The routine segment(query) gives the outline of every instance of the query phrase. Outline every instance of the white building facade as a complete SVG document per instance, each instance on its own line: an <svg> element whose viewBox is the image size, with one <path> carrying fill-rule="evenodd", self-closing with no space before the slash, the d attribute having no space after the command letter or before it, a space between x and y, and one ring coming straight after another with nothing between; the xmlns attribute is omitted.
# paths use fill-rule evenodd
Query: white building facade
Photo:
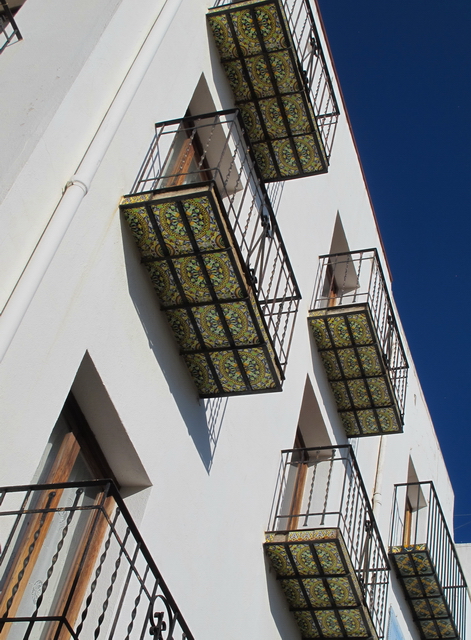
<svg viewBox="0 0 471 640"><path fill-rule="evenodd" d="M311 0L250 0L243 2L192 0L129 0L28 0L12 15L3 4L0 65L0 149L1 286L0 347L0 638L10 638L241 638L401 638L408 639L465 638L467 585L452 541L453 491L393 299L387 260L317 6Z"/></svg>

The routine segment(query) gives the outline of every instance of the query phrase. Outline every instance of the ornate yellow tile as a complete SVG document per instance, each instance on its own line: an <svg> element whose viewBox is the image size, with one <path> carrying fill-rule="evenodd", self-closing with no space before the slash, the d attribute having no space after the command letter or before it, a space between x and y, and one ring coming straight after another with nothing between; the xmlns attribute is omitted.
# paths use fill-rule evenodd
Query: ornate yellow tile
<svg viewBox="0 0 471 640"><path fill-rule="evenodd" d="M265 547L266 552L275 570L278 575L287 577L296 575L287 554L282 544L277 545L273 544L267 544Z"/></svg>
<svg viewBox="0 0 471 640"><path fill-rule="evenodd" d="M294 611L293 614L300 629L304 638L318 638L319 634L313 620L310 612L306 611Z"/></svg>
<svg viewBox="0 0 471 640"><path fill-rule="evenodd" d="M346 632L349 638L361 638L368 637L369 633L365 625L362 617L358 609L350 610L344 610L340 609L339 613Z"/></svg>
<svg viewBox="0 0 471 640"><path fill-rule="evenodd" d="M316 543L315 549L325 573L332 574L345 574L345 569L341 559L337 545L333 542L324 542L322 543Z"/></svg>

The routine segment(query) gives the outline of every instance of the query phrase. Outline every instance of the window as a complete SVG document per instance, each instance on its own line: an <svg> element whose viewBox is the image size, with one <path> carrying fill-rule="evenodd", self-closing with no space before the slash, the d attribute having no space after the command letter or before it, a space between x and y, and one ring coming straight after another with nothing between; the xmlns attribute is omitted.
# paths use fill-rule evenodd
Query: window
<svg viewBox="0 0 471 640"><path fill-rule="evenodd" d="M68 621L73 623L79 612L107 527L106 518L97 518L97 511L80 512L69 509L57 510L66 502L60 501L68 495L67 504L71 505L70 494L75 493L75 506L101 503L103 496L99 487L65 488L62 483L109 478L116 480L74 397L70 394L54 428L34 479L38 485L53 485L33 493L27 506L28 514L19 521L18 532L13 539L8 541L8 558L0 585L0 617L20 617L29 613L40 597L50 616L59 615L68 599ZM103 503L107 514L114 512L114 499L108 496ZM6 624L6 637L16 637L15 626ZM82 561L87 544L88 552L80 571L78 567ZM89 540L92 529L93 533L91 548Z"/></svg>

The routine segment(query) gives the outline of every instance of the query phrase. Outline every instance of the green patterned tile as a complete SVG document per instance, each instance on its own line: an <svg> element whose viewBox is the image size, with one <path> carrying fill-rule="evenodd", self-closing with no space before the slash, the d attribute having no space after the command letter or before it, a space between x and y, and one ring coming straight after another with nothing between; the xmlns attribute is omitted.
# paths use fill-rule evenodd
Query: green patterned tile
<svg viewBox="0 0 471 640"><path fill-rule="evenodd" d="M211 360L215 368L219 380L222 385L224 392L229 393L241 392L247 389L238 364L232 352L228 351L229 352L212 352L210 355Z"/></svg>
<svg viewBox="0 0 471 640"><path fill-rule="evenodd" d="M361 433L354 411L345 411L339 414L342 420L347 437L354 437L360 435Z"/></svg>
<svg viewBox="0 0 471 640"><path fill-rule="evenodd" d="M344 349L338 350L338 358L340 362L343 373L346 378L360 377L362 374L357 356L355 350L351 348Z"/></svg>
<svg viewBox="0 0 471 640"><path fill-rule="evenodd" d="M317 317L311 315L309 318L309 323L315 339L318 349L327 349L332 347L332 343L323 318Z"/></svg>
<svg viewBox="0 0 471 640"><path fill-rule="evenodd" d="M392 404L392 400L390 396L389 389L385 377L379 377L377 378L368 378L368 385L373 402L374 406L389 406Z"/></svg>
<svg viewBox="0 0 471 640"><path fill-rule="evenodd" d="M423 597L423 593L421 588L419 579L415 577L411 578L404 578L404 583L406 590L408 594L411 598L419 598Z"/></svg>
<svg viewBox="0 0 471 640"><path fill-rule="evenodd" d="M412 600L412 604L416 615L419 619L429 619L432 617L426 599L420 599L416 600Z"/></svg>
<svg viewBox="0 0 471 640"><path fill-rule="evenodd" d="M360 312L356 313L347 314L348 321L356 344L359 345L365 345L374 344L374 339L371 333L367 319L367 316L365 312Z"/></svg>
<svg viewBox="0 0 471 640"><path fill-rule="evenodd" d="M333 542L325 542L321 543L316 543L315 548L317 554L324 572L328 574L344 574L345 570L337 545Z"/></svg>
<svg viewBox="0 0 471 640"><path fill-rule="evenodd" d="M242 56L244 57L256 54L262 52L260 41L252 14L250 9L246 8L239 11L235 11L230 14L233 27L235 31L237 40L241 50Z"/></svg>
<svg viewBox="0 0 471 640"><path fill-rule="evenodd" d="M278 575L286 577L294 576L295 573L287 554L282 544L277 545L275 544L266 544L265 549L266 553L273 567Z"/></svg>
<svg viewBox="0 0 471 640"><path fill-rule="evenodd" d="M256 161L261 173L263 180L270 180L276 178L277 176L276 168L272 158L268 144L265 142L261 143L253 144L253 150Z"/></svg>
<svg viewBox="0 0 471 640"><path fill-rule="evenodd" d="M293 94L288 96L282 96L281 99L283 106L290 128L292 134L294 135L306 133L311 133L310 125L301 94ZM314 116L311 120L315 122Z"/></svg>
<svg viewBox="0 0 471 640"><path fill-rule="evenodd" d="M448 612L444 601L442 597L438 598L430 598L429 601L430 606L435 617L448 617Z"/></svg>
<svg viewBox="0 0 471 640"><path fill-rule="evenodd" d="M300 629L302 633L303 638L318 638L319 634L309 611L294 611L293 614Z"/></svg>
<svg viewBox="0 0 471 640"><path fill-rule="evenodd" d="M200 348L200 344L188 313L185 309L174 309L176 310L166 311L166 315L175 337L179 345L182 350L192 350Z"/></svg>
<svg viewBox="0 0 471 640"><path fill-rule="evenodd" d="M272 97L274 94L274 88L271 80L269 64L263 55L259 55L246 59L245 62L255 95L258 98Z"/></svg>
<svg viewBox="0 0 471 640"><path fill-rule="evenodd" d="M419 574L430 574L435 572L432 566L428 557L427 553L412 553L411 556L413 559L416 570Z"/></svg>
<svg viewBox="0 0 471 640"><path fill-rule="evenodd" d="M176 202L168 202L151 205L152 211L163 236L165 243L170 255L176 255L184 253L189 253L193 251L192 245L187 233Z"/></svg>
<svg viewBox="0 0 471 640"><path fill-rule="evenodd" d="M123 197L120 202L120 205L139 203L146 202L152 199L153 195L152 193L141 193L141 194Z"/></svg>
<svg viewBox="0 0 471 640"><path fill-rule="evenodd" d="M211 394L218 393L219 390L207 363L206 358L201 354L188 354L183 356L190 373L200 394Z"/></svg>
<svg viewBox="0 0 471 640"><path fill-rule="evenodd" d="M270 99L260 100L259 105L267 132L270 138L282 137L285 133L286 129L280 107L276 98L268 98Z"/></svg>
<svg viewBox="0 0 471 640"><path fill-rule="evenodd" d="M236 101L243 101L252 99L249 85L245 81L244 76L244 72L242 64L239 60L234 60L229 62L225 62L223 65L224 69Z"/></svg>
<svg viewBox="0 0 471 640"><path fill-rule="evenodd" d="M267 51L271 51L286 48L290 46L283 33L282 27L279 15L274 4L270 4L258 7L255 10L255 11L260 31L263 38L264 46Z"/></svg>
<svg viewBox="0 0 471 640"><path fill-rule="evenodd" d="M148 213L144 207L128 208L123 209L124 216L133 234L136 243L143 258L156 258L163 255L156 235L151 223Z"/></svg>
<svg viewBox="0 0 471 640"><path fill-rule="evenodd" d="M327 321L332 338L336 347L347 347L352 345L346 322L344 316L330 316L332 317L327 317Z"/></svg>
<svg viewBox="0 0 471 640"><path fill-rule="evenodd" d="M299 170L294 151L291 142L289 138L280 139L276 139L272 141L272 146L280 172L283 177L293 177L299 174Z"/></svg>
<svg viewBox="0 0 471 640"><path fill-rule="evenodd" d="M236 346L242 345L255 344L259 343L257 333L250 314L248 305L246 301L221 304L222 312ZM213 348L228 346L230 344L226 336L220 315L215 305L193 307L193 313L199 328L203 336L206 347Z"/></svg>
<svg viewBox="0 0 471 640"><path fill-rule="evenodd" d="M401 575L404 576L414 575L415 571L414 572L414 567L411 561L410 555L406 553L400 553L394 555L394 560L396 564Z"/></svg>
<svg viewBox="0 0 471 640"><path fill-rule="evenodd" d="M336 355L333 350L320 351L320 355L326 370L327 376L329 380L337 380L342 377L342 373L338 364Z"/></svg>
<svg viewBox="0 0 471 640"><path fill-rule="evenodd" d="M204 338L204 343L207 348L214 348L227 346L231 345L225 333L223 324L216 306L212 305L208 305L206 306L198 306L193 308L193 313L198 326L201 333Z"/></svg>
<svg viewBox="0 0 471 640"><path fill-rule="evenodd" d="M398 433L402 431L402 427L396 416L396 414L393 408L378 408L377 411L378 418L379 418L382 430L386 433Z"/></svg>
<svg viewBox="0 0 471 640"><path fill-rule="evenodd" d="M288 541L309 541L320 540L336 538L338 537L338 529L321 528L323 529L307 530L296 530L288 532L287 537Z"/></svg>
<svg viewBox="0 0 471 640"><path fill-rule="evenodd" d="M267 389L276 387L276 382L270 369L267 358L262 348L256 348L252 349L244 349L239 352L244 368L251 385L252 389Z"/></svg>
<svg viewBox="0 0 471 640"><path fill-rule="evenodd" d="M238 53L231 32L227 16L222 14L223 15L212 15L208 16L208 21L214 37L221 59L232 59L237 57Z"/></svg>
<svg viewBox="0 0 471 640"><path fill-rule="evenodd" d="M351 606L356 606L356 600L349 581L347 577L337 577L335 578L329 578L327 581L332 592L336 605L340 607Z"/></svg>
<svg viewBox="0 0 471 640"><path fill-rule="evenodd" d="M420 580L427 596L431 597L440 595L440 588L438 582L434 576L421 576Z"/></svg>
<svg viewBox="0 0 471 640"><path fill-rule="evenodd" d="M312 555L309 545L305 544L294 544L289 547L298 571L302 575L314 575L319 573L316 563Z"/></svg>
<svg viewBox="0 0 471 640"><path fill-rule="evenodd" d="M442 636L443 637L448 638L452 638L456 637L456 634L453 628L453 626L450 620L436 620L436 623L439 629Z"/></svg>
<svg viewBox="0 0 471 640"><path fill-rule="evenodd" d="M292 608L298 608L296 609L306 608L306 603L304 595L302 590L297 579L283 579L279 581L284 592L289 605Z"/></svg>
<svg viewBox="0 0 471 640"><path fill-rule="evenodd" d="M258 142L264 140L264 133L260 121L260 119L253 102L248 102L239 106L242 118L247 134L253 142Z"/></svg>
<svg viewBox="0 0 471 640"><path fill-rule="evenodd" d="M369 637L370 635L365 625L362 617L358 609L350 610L341 610L339 612L341 619L348 637L349 638L358 638Z"/></svg>
<svg viewBox="0 0 471 640"><path fill-rule="evenodd" d="M331 386L337 406L339 410L346 410L351 408L351 403L347 391L346 386L344 382L336 382L331 382Z"/></svg>
<svg viewBox="0 0 471 640"><path fill-rule="evenodd" d="M419 622L422 632L427 639L439 638L435 625L433 621L421 620Z"/></svg>
<svg viewBox="0 0 471 640"><path fill-rule="evenodd" d="M368 346L364 347L358 347L358 352L362 366L366 376L374 376L382 374L382 369L380 361L377 352L376 348L373 346Z"/></svg>
<svg viewBox="0 0 471 640"><path fill-rule="evenodd" d="M223 248L227 247L222 237L213 207L212 203L207 195L199 197L185 198L182 202L183 208L186 214L188 222L200 250L209 250ZM218 219L221 214L218 212Z"/></svg>
<svg viewBox="0 0 471 640"><path fill-rule="evenodd" d="M352 399L353 404L355 408L359 409L371 407L371 401L368 394L365 380L360 379L358 380L348 380L347 383Z"/></svg>
<svg viewBox="0 0 471 640"><path fill-rule="evenodd" d="M338 638L343 636L341 629L336 617L335 612L327 610L325 611L316 611L315 614L318 623L321 629L323 636L330 638Z"/></svg>
<svg viewBox="0 0 471 640"><path fill-rule="evenodd" d="M294 142L302 168L305 173L313 173L322 171L323 166L316 143L316 139L312 135L306 136L297 136L294 138Z"/></svg>
<svg viewBox="0 0 471 640"><path fill-rule="evenodd" d="M205 279L204 274L199 261L196 257L185 257L183 258L176 258L172 261L180 284L188 302L192 303L199 302L211 302L211 294ZM214 261L217 262L220 256L214 256ZM226 279L229 279L227 271L225 273Z"/></svg>
<svg viewBox="0 0 471 640"><path fill-rule="evenodd" d="M358 418L362 434L367 435L375 435L381 433L375 413L369 409L357 411Z"/></svg>
<svg viewBox="0 0 471 640"><path fill-rule="evenodd" d="M157 263L152 263L144 264L150 276L152 283L161 302L164 307L179 304L183 302L174 280L168 264L165 262L161 262Z"/></svg>
<svg viewBox="0 0 471 640"><path fill-rule="evenodd" d="M309 579L304 579L303 582L304 586L309 597L310 604L314 607L326 607L330 606L330 602L328 594L323 581L321 578L311 578Z"/></svg>

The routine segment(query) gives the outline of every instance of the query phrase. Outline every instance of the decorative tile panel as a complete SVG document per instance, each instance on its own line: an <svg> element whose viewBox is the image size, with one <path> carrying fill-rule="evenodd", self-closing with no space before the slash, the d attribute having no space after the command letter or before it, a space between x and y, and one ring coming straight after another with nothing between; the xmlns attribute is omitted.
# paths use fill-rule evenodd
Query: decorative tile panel
<svg viewBox="0 0 471 640"><path fill-rule="evenodd" d="M300 531L278 532L267 533L265 537L265 550L287 599L288 604L297 622L303 638L368 638L379 639L365 603L362 588L355 572L345 544L339 529L333 529L308 529Z"/></svg>
<svg viewBox="0 0 471 640"><path fill-rule="evenodd" d="M403 587L414 617L417 623L423 639L428 640L444 638L460 638L452 613L447 602L434 565L426 544L421 544L408 546L395 546L390 548L390 557Z"/></svg>
<svg viewBox="0 0 471 640"><path fill-rule="evenodd" d="M202 397L274 391L281 389L282 375L252 284L250 273L241 258L238 247L214 185L205 187L195 186L142 194L123 198L121 208L131 230L151 280L191 375Z"/></svg>
<svg viewBox="0 0 471 640"><path fill-rule="evenodd" d="M389 372L385 363L371 313L368 305L357 305L353 307L330 307L309 312L309 323L328 377L347 436L354 437L402 432L402 419Z"/></svg>
<svg viewBox="0 0 471 640"><path fill-rule="evenodd" d="M264 181L283 180L327 172L328 163L325 149L320 135L303 72L281 0L251 0L243 3L228 4L209 10L208 19L223 66L234 94L236 104L240 109Z"/></svg>

